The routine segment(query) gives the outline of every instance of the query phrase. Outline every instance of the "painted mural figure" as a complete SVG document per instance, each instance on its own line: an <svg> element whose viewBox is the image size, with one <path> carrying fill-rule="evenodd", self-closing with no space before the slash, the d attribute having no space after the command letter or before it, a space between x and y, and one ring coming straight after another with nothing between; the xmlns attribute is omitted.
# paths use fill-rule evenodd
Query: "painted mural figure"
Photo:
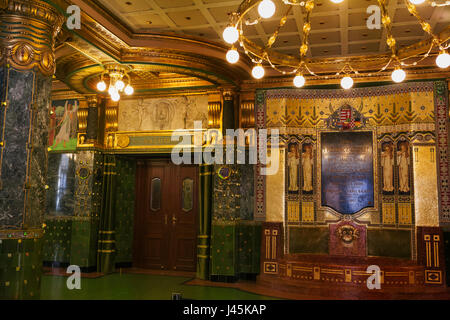
<svg viewBox="0 0 450 320"><path fill-rule="evenodd" d="M72 133L75 128L74 127L73 121L76 117L77 112L78 108L78 102L76 101L73 108L69 105L67 100L64 107L64 114L60 123L58 126L60 126L60 129L58 133L55 138L55 145L58 145L62 141L65 148L68 141L69 142Z"/></svg>
<svg viewBox="0 0 450 320"><path fill-rule="evenodd" d="M383 169L383 191L388 192L393 192L394 189L393 184L393 170L394 162L393 153L393 149L391 144L386 144L383 146L383 150L381 154L381 165Z"/></svg>
<svg viewBox="0 0 450 320"><path fill-rule="evenodd" d="M289 146L288 158L289 180L289 185L288 190L291 191L298 191L299 187L298 186L298 166L300 161L299 158L298 152L296 146L293 144Z"/></svg>
<svg viewBox="0 0 450 320"><path fill-rule="evenodd" d="M307 192L313 191L313 185L312 183L313 179L312 175L313 171L313 153L312 146L308 144L304 146L304 151L302 155L303 180L303 190Z"/></svg>
<svg viewBox="0 0 450 320"><path fill-rule="evenodd" d="M409 157L408 144L407 142L403 142L399 144L399 146L400 150L398 151L397 158L397 164L399 168L399 191L402 192L406 193L410 191L409 186Z"/></svg>

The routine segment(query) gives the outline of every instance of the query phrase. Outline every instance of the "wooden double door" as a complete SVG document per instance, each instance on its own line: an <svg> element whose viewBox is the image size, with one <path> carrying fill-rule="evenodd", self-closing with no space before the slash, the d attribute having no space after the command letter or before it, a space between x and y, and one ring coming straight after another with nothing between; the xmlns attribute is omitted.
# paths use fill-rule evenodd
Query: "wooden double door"
<svg viewBox="0 0 450 320"><path fill-rule="evenodd" d="M138 160L136 175L136 209L134 247L134 263L135 267L164 270L196 271L196 257L198 194L198 166L173 165L169 160Z"/></svg>

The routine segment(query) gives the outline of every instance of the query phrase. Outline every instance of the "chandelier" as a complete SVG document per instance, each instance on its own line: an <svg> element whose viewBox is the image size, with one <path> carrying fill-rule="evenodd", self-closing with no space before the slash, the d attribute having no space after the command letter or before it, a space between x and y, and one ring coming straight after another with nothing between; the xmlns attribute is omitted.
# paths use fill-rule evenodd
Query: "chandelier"
<svg viewBox="0 0 450 320"><path fill-rule="evenodd" d="M105 91L108 88L108 92L111 98L111 100L116 102L121 99L120 93L123 92L127 95L131 95L134 93L134 89L131 85L131 79L126 70L123 66L115 64L110 64L105 66L106 70L102 73L100 81L97 84L97 89L101 92ZM109 86L105 83L105 78L109 78ZM124 81L125 77L127 82L126 84Z"/></svg>
<svg viewBox="0 0 450 320"><path fill-rule="evenodd" d="M311 14L315 6L314 0L280 0L285 4L286 10L282 16L276 29L263 46L258 45L247 38L244 33L243 26L255 25L266 19L271 18L278 9L272 0L244 0L240 5L237 11L231 14L229 25L223 30L223 38L228 44L232 45L226 56L227 61L232 64L238 62L240 57L235 45L238 43L253 63L252 75L256 80L264 77L265 71L263 63L285 75L290 74L294 75L293 82L296 87L303 87L306 82L304 75L308 74L311 78L320 76L314 72L309 65L309 61L306 56L310 48L309 43L309 37L311 30ZM389 68L393 69L391 77L394 82L403 82L407 76L402 67L407 66L415 66L430 55L434 48L439 48L439 53L436 59L436 63L439 68L446 68L450 66L450 56L447 51L449 45L443 45L448 39L441 40L432 32L430 24L420 17L416 5L422 4L427 0L404 0L408 10L418 21L423 29L432 39L429 49L425 54L416 54L408 57L398 58L396 41L392 34L392 21L389 16L387 6L389 0L377 0L381 14L381 22L386 31L386 42L391 52L391 56L386 58L387 63L376 73L382 72ZM280 31L286 23L289 15L294 6L304 7L304 21L301 32L301 39L297 57L277 52L272 49ZM352 73L357 75L361 73L348 62L335 74L341 78L341 88L350 89L353 85ZM249 12L256 7L259 17L253 20L249 19ZM432 7L448 5L449 0L442 4L432 3ZM337 5L345 0L329 0ZM416 61L407 63L405 61L416 57Z"/></svg>

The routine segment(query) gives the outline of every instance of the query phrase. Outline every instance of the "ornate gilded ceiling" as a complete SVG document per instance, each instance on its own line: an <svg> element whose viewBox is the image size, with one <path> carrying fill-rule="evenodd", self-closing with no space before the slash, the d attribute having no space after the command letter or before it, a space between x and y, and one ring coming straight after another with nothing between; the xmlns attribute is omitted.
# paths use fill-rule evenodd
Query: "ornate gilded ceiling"
<svg viewBox="0 0 450 320"><path fill-rule="evenodd" d="M95 84L103 69L103 64L113 61L131 66L131 77L138 94L168 92L179 89L189 91L236 87L250 88L263 85L270 86L291 85L291 81L271 72L264 81L255 82L250 76L251 62L242 55L237 65L229 65L224 58L228 47L219 36L228 21L228 13L236 9L241 1L196 0L90 0L55 0L50 2L56 5L63 11L71 4L77 4L82 10L82 26L80 30L65 30L64 34L59 36L60 42L56 51L57 65L56 77L72 89L82 93L95 93ZM375 70L386 56L388 50L385 45L385 33L381 30L368 30L365 24L367 6L377 2L368 0L346 0L340 5L331 4L329 0L317 0L317 9L312 18L310 66L323 75L311 83L335 83L334 73L349 60L361 70ZM428 40L414 18L409 15L401 0L393 0L389 6L390 14L393 18L393 32L400 45L399 55L425 52ZM290 55L298 45L299 29L302 25L301 14L294 10L280 36L277 50ZM423 8L421 13L430 23L435 32L441 32L442 37L450 38L450 8ZM431 56L409 70L410 78L448 77L448 72L436 70ZM256 43L265 41L280 17L275 16L249 31L251 40ZM381 74L366 77L360 81L378 81L389 76Z"/></svg>

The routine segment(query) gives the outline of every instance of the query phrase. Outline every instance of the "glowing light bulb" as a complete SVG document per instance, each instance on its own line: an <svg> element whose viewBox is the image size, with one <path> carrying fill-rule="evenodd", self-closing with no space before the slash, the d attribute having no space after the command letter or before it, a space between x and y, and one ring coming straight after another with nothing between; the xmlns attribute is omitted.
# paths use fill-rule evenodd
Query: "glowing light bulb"
<svg viewBox="0 0 450 320"><path fill-rule="evenodd" d="M228 62L233 64L239 61L239 54L237 50L233 48L229 50L226 55L226 58Z"/></svg>
<svg viewBox="0 0 450 320"><path fill-rule="evenodd" d="M304 79L303 75L299 74L300 75L296 75L293 80L294 85L299 88L304 86L305 82L305 77Z"/></svg>
<svg viewBox="0 0 450 320"><path fill-rule="evenodd" d="M392 73L391 77L394 82L399 83L405 80L406 76L406 75L405 71L399 68L396 68Z"/></svg>
<svg viewBox="0 0 450 320"><path fill-rule="evenodd" d="M110 86L108 90L108 93L111 95L115 94L113 93L118 93L118 91L116 87L111 85Z"/></svg>
<svg viewBox="0 0 450 320"><path fill-rule="evenodd" d="M440 53L436 59L436 63L439 68L443 68L444 69L450 66L450 54L448 54L448 53L444 51Z"/></svg>
<svg viewBox="0 0 450 320"><path fill-rule="evenodd" d="M122 80L118 80L115 84L115 87L120 91L124 89L125 85L125 84Z"/></svg>
<svg viewBox="0 0 450 320"><path fill-rule="evenodd" d="M343 2L343 0L331 0L333 3L338 4Z"/></svg>
<svg viewBox="0 0 450 320"><path fill-rule="evenodd" d="M104 81L100 81L102 82L97 83L97 89L100 91L105 91L107 86L106 87L106 83Z"/></svg>
<svg viewBox="0 0 450 320"><path fill-rule="evenodd" d="M415 5L419 5L425 2L425 0L410 0L408 1Z"/></svg>
<svg viewBox="0 0 450 320"><path fill-rule="evenodd" d="M256 65L252 70L252 76L256 79L262 79L260 78L264 77L265 72L264 68L260 65Z"/></svg>
<svg viewBox="0 0 450 320"><path fill-rule="evenodd" d="M346 77L342 78L341 83L341 87L344 89L350 89L353 85L354 82L352 78L348 76L344 76Z"/></svg>
<svg viewBox="0 0 450 320"><path fill-rule="evenodd" d="M118 92L114 92L111 96L111 100L115 102L119 101L120 99L120 94Z"/></svg>
<svg viewBox="0 0 450 320"><path fill-rule="evenodd" d="M124 90L126 95L132 95L134 92L134 88L132 86L128 85L124 88L126 89Z"/></svg>
<svg viewBox="0 0 450 320"><path fill-rule="evenodd" d="M261 17L266 19L271 17L274 15L276 8L274 3L270 0L263 0L258 6L258 12Z"/></svg>
<svg viewBox="0 0 450 320"><path fill-rule="evenodd" d="M226 43L232 44L236 42L239 38L239 34L238 29L232 26L228 26L228 27L224 29L223 36L224 39Z"/></svg>

